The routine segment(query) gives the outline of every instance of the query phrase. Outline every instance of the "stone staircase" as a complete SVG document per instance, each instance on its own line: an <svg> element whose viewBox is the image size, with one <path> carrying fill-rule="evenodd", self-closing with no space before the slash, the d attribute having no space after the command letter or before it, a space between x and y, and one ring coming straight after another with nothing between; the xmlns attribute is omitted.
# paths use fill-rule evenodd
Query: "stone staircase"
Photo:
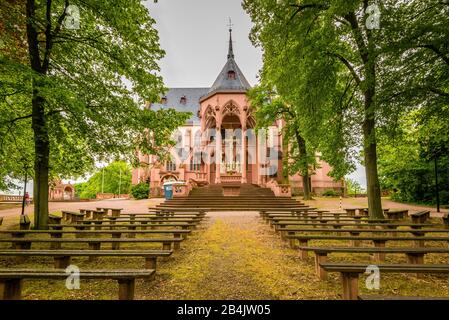
<svg viewBox="0 0 449 320"><path fill-rule="evenodd" d="M266 209L283 209L298 208L305 205L291 198L285 197L276 197L271 189L259 187L251 184L239 184L240 190L240 194L235 196L223 196L223 185L212 185L196 188L191 191L188 197L180 197L167 200L156 207L162 209L200 208L212 209L210 211L256 211Z"/></svg>

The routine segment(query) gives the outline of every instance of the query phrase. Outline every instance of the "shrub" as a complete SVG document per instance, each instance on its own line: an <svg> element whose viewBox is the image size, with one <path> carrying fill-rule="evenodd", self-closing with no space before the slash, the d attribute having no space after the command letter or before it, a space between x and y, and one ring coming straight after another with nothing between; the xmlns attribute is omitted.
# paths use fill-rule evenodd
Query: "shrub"
<svg viewBox="0 0 449 320"><path fill-rule="evenodd" d="M334 197L339 196L339 193L332 189L327 189L329 190L325 190L322 195L325 196Z"/></svg>
<svg viewBox="0 0 449 320"><path fill-rule="evenodd" d="M143 199L148 199L149 195L149 185L146 183L140 183L131 187L131 193L134 199L140 200Z"/></svg>

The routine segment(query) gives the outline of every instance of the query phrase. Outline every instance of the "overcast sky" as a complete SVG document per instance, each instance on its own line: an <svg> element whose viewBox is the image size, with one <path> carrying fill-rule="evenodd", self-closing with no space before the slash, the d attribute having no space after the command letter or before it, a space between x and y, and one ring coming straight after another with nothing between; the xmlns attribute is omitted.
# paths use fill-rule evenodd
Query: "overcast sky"
<svg viewBox="0 0 449 320"><path fill-rule="evenodd" d="M260 48L253 47L248 37L251 27L250 18L242 8L240 0L158 0L158 4L150 0L145 2L150 11L151 16L156 20L156 28L159 32L161 46L166 52L166 56L161 62L162 73L167 87L210 87L226 62L229 39L228 23L231 17L233 26L233 40L235 59L252 86L257 83L256 76L262 65L262 56Z"/></svg>

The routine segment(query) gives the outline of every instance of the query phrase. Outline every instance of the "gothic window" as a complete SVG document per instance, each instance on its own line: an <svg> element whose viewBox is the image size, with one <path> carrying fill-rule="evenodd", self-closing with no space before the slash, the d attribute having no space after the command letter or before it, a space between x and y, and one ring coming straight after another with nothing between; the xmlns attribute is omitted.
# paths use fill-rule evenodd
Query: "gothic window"
<svg viewBox="0 0 449 320"><path fill-rule="evenodd" d="M236 78L236 73L234 71L230 70L229 72L228 70L228 80L235 80Z"/></svg>
<svg viewBox="0 0 449 320"><path fill-rule="evenodd" d="M166 105L167 103L167 97L165 96L161 98L161 104L162 104Z"/></svg>
<svg viewBox="0 0 449 320"><path fill-rule="evenodd" d="M200 171L201 167L201 153L199 152L193 155L190 162L190 171Z"/></svg>
<svg viewBox="0 0 449 320"><path fill-rule="evenodd" d="M184 105L186 104L187 100L186 96L182 96L180 99L180 103Z"/></svg>
<svg viewBox="0 0 449 320"><path fill-rule="evenodd" d="M166 164L166 171L176 171L176 166L174 162L170 160L171 161L167 161Z"/></svg>

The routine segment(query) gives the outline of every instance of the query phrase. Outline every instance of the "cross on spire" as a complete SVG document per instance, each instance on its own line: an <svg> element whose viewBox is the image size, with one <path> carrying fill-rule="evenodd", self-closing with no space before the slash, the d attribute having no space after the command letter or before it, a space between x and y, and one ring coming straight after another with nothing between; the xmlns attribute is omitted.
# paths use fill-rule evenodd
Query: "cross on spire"
<svg viewBox="0 0 449 320"><path fill-rule="evenodd" d="M229 18L229 24L228 24L230 36L229 41L228 58L229 59L234 58L233 48L232 41L232 28L233 26L231 18Z"/></svg>

